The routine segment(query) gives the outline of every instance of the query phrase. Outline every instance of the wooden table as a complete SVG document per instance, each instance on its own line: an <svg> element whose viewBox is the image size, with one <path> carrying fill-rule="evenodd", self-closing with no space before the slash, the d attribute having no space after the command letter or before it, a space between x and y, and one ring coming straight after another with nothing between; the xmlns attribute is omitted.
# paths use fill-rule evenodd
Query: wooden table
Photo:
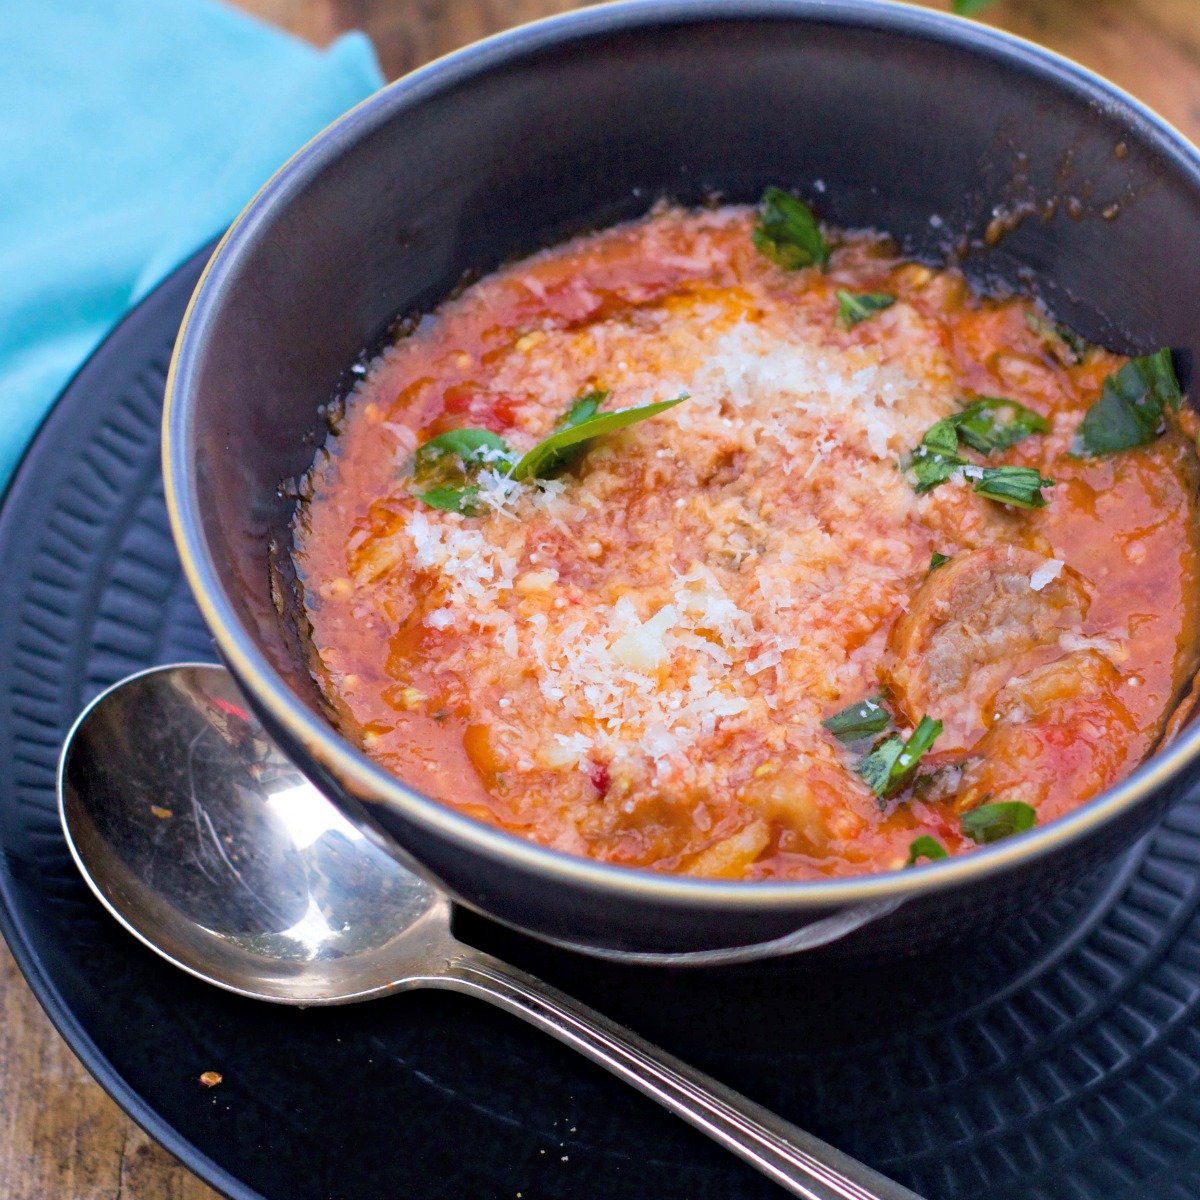
<svg viewBox="0 0 1200 1200"><path fill-rule="evenodd" d="M217 1196L126 1118L88 1075L49 1024L5 949L0 945L0 1194L13 1200L210 1200ZM982 14L990 22L1055 49L1104 74L1156 109L1194 140L1200 141L1200 0L999 0ZM391 78L470 41L518 23L576 7L574 0L238 0L242 7L321 45L349 27L363 28L374 40L385 71ZM950 0L925 0L927 7L948 9Z"/></svg>

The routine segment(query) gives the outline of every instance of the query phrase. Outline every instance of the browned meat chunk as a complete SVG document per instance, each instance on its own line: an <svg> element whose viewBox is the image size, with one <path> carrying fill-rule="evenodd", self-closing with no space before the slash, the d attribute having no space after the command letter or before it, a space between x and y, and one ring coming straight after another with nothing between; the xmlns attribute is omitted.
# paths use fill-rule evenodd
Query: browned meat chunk
<svg viewBox="0 0 1200 1200"><path fill-rule="evenodd" d="M1123 677L1108 659L1094 650L1076 651L1011 680L997 694L987 716L991 728L973 749L980 757L971 759L963 772L955 807L961 812L984 803L1019 800L1039 810L1039 823L1059 814L1045 809L1044 802L1050 794L1074 799L1058 801L1062 811L1106 788L1122 773L1135 723L1119 695Z"/></svg>
<svg viewBox="0 0 1200 1200"><path fill-rule="evenodd" d="M1089 602L1081 577L1068 568L1059 568L1042 555L1016 546L991 546L959 555L929 575L894 628L888 645L893 657L888 674L896 700L913 723L927 713L944 721L945 731L938 749L970 746L983 730L983 707L1006 681L1035 664L1031 659L1039 649L1055 644L1061 633L1078 630Z"/></svg>

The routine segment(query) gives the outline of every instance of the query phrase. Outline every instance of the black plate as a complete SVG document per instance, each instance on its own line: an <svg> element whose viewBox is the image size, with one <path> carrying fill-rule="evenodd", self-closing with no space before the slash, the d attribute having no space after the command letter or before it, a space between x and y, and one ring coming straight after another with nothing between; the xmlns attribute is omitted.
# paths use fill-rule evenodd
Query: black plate
<svg viewBox="0 0 1200 1200"><path fill-rule="evenodd" d="M59 831L53 781L60 737L84 703L112 680L153 663L213 657L208 637L184 585L167 528L159 468L159 410L171 340L206 253L180 269L119 327L68 387L21 465L0 512L0 755L11 767L0 784L0 924L33 989L71 1046L119 1104L202 1177L231 1196L256 1200L463 1200L777 1197L781 1192L689 1128L552 1041L478 1002L446 993L413 993L350 1008L298 1011L242 1000L199 983L149 953L106 916L76 874ZM1110 869L1015 923L973 931L943 952L867 971L813 958L739 971L691 973L617 967L546 948L464 915L460 934L533 970L933 1200L990 1197L1055 1200L1200 1198L1200 793L1172 811L1161 828ZM225 1082L209 1092L196 1077L219 1070Z"/></svg>

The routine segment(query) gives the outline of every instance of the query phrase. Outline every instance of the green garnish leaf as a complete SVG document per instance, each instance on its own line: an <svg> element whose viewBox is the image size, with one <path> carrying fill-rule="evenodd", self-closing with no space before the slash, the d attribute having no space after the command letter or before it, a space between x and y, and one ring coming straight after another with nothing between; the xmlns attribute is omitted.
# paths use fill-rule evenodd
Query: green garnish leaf
<svg viewBox="0 0 1200 1200"><path fill-rule="evenodd" d="M610 393L606 390L597 390L585 394L578 398L567 412L556 424L555 429L560 429L574 427L594 417L600 406Z"/></svg>
<svg viewBox="0 0 1200 1200"><path fill-rule="evenodd" d="M868 319L875 313L891 307L896 301L897 296L887 293L869 293L855 294L839 289L836 293L838 308L836 323L839 328L847 330Z"/></svg>
<svg viewBox="0 0 1200 1200"><path fill-rule="evenodd" d="M503 438L487 429L461 428L448 431L423 444L415 453L415 470L419 474L444 460L448 456L457 456L464 465L481 465L489 461L500 461L497 454L508 455L509 449Z"/></svg>
<svg viewBox="0 0 1200 1200"><path fill-rule="evenodd" d="M916 866L918 859L923 857L932 862L949 857L948 851L941 844L938 840L928 835L924 835L911 842L906 867Z"/></svg>
<svg viewBox="0 0 1200 1200"><path fill-rule="evenodd" d="M883 696L876 696L851 705L822 721L822 725L841 741L851 742L882 733L891 725L891 715L883 705Z"/></svg>
<svg viewBox="0 0 1200 1200"><path fill-rule="evenodd" d="M991 4L994 0L953 0L952 11L957 15L967 17L973 16Z"/></svg>
<svg viewBox="0 0 1200 1200"><path fill-rule="evenodd" d="M1006 450L1032 434L1050 432L1050 422L1037 413L1014 401L1000 397L980 397L969 404L954 419L958 437L973 449L985 455Z"/></svg>
<svg viewBox="0 0 1200 1200"><path fill-rule="evenodd" d="M563 455L564 451L590 441L597 437L645 420L678 404L689 397L685 394L675 399L603 413L595 412L555 431L523 455L511 471L511 477L518 481L533 477L546 477L574 461L579 455Z"/></svg>
<svg viewBox="0 0 1200 1200"><path fill-rule="evenodd" d="M899 790L914 773L920 757L930 749L943 728L942 721L923 716L912 734L906 741L895 735L876 746L856 768L856 772L863 778L882 802Z"/></svg>
<svg viewBox="0 0 1200 1200"><path fill-rule="evenodd" d="M982 844L994 842L1033 828L1036 822L1036 812L1030 805L1019 801L1010 801L982 805L961 815L960 820L962 832L976 842Z"/></svg>
<svg viewBox="0 0 1200 1200"><path fill-rule="evenodd" d="M1104 455L1151 443L1162 431L1164 406L1178 412L1182 396L1169 348L1163 348L1153 354L1133 359L1103 382L1101 397L1089 409L1080 426L1072 449L1075 454Z"/></svg>
<svg viewBox="0 0 1200 1200"><path fill-rule="evenodd" d="M980 474L975 482L973 490L984 497L1006 504L1030 509L1044 507L1047 502L1040 489L1053 486L1055 480L1041 477L1040 472L1033 468L1018 466L976 467Z"/></svg>
<svg viewBox="0 0 1200 1200"><path fill-rule="evenodd" d="M1036 508L1047 504L1039 488L1053 485L1053 480L1043 478L1032 468L1014 466L976 467L958 454L960 438L975 450L984 453L1006 449L1034 433L1048 432L1050 424L1038 414L1014 401L993 397L982 397L967 405L961 412L938 421L926 432L920 444L901 465L913 475L916 494L925 494L962 471L975 480L974 490L987 498L1019 507Z"/></svg>
<svg viewBox="0 0 1200 1200"><path fill-rule="evenodd" d="M1085 338L1067 326L1044 320L1034 312L1028 310L1025 314L1026 322L1031 331L1041 338L1046 349L1064 366L1073 366L1082 361L1089 348L1089 344Z"/></svg>
<svg viewBox="0 0 1200 1200"><path fill-rule="evenodd" d="M854 769L878 797L885 798L892 789L890 785L893 770L904 747L904 740L899 735L893 735L873 748L869 754Z"/></svg>
<svg viewBox="0 0 1200 1200"><path fill-rule="evenodd" d="M534 477L547 477L572 465L586 450L592 439L646 419L684 401L686 394L672 400L605 413L597 412L609 393L596 390L578 398L558 422L553 432L514 462L515 455L502 437L488 430L468 428L452 430L430 440L417 450L414 460L414 482L423 488L413 494L432 507L474 516L480 489L474 482L482 469L494 465L516 481Z"/></svg>
<svg viewBox="0 0 1200 1200"><path fill-rule="evenodd" d="M511 467L512 453L503 438L488 429L461 428L441 434L420 446L414 457L414 482L423 489L414 493L425 503L439 509L471 515L476 511L476 498L480 490L473 482L481 470L490 465L506 468Z"/></svg>
<svg viewBox="0 0 1200 1200"><path fill-rule="evenodd" d="M927 493L948 480L969 463L955 454L948 454L931 449L923 442L904 462L905 469L911 471L915 479L915 490L918 495Z"/></svg>
<svg viewBox="0 0 1200 1200"><path fill-rule="evenodd" d="M609 394L607 390L597 390L585 394L574 401L571 407L555 424L554 433L579 426L594 418L600 406ZM542 463L536 474L544 478L557 474L573 465L586 453L587 445L583 442L579 442L563 447Z"/></svg>
<svg viewBox="0 0 1200 1200"><path fill-rule="evenodd" d="M945 555L935 551L932 555L928 574L949 562L952 556Z"/></svg>
<svg viewBox="0 0 1200 1200"><path fill-rule="evenodd" d="M793 270L817 264L823 267L829 262L830 252L815 216L808 206L787 192L777 187L768 187L763 194L759 209L759 218L752 236L753 243L760 252L786 270Z"/></svg>
<svg viewBox="0 0 1200 1200"><path fill-rule="evenodd" d="M441 487L415 493L418 499L430 506L442 510L456 512L466 515L474 515L477 509L478 486L457 488L451 487Z"/></svg>
<svg viewBox="0 0 1200 1200"><path fill-rule="evenodd" d="M954 417L949 417L938 421L927 431L918 447L908 457L903 466L912 472L916 480L915 489L918 494L924 494L948 480L960 469L969 464L958 455L958 436Z"/></svg>
<svg viewBox="0 0 1200 1200"><path fill-rule="evenodd" d="M904 752L900 757L898 764L907 775L915 769L918 759L931 748L943 729L941 720L935 720L927 716L923 716L914 731L905 744Z"/></svg>
<svg viewBox="0 0 1200 1200"><path fill-rule="evenodd" d="M957 456L958 444L957 417L948 417L937 422L925 433L921 444L933 452L948 456Z"/></svg>

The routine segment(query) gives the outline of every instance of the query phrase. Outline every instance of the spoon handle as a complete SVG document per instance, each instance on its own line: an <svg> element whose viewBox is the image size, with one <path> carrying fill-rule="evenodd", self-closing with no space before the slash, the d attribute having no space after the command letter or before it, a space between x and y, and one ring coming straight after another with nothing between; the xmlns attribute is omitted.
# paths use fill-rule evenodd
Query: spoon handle
<svg viewBox="0 0 1200 1200"><path fill-rule="evenodd" d="M587 1056L719 1142L796 1196L811 1200L922 1200L919 1196L661 1050L607 1018L530 975L484 953L465 947L447 965L447 973L424 982L483 998L525 1020Z"/></svg>

